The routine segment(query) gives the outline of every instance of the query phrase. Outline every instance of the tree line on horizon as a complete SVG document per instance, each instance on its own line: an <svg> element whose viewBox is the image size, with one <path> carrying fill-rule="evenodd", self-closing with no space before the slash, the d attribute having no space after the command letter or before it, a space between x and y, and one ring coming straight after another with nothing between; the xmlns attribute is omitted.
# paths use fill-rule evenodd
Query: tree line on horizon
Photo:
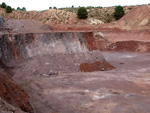
<svg viewBox="0 0 150 113"><path fill-rule="evenodd" d="M7 14L8 13L10 13L14 10L21 11L26 11L26 8L24 6L23 8L17 7L17 9L13 8L5 3L4 1L1 5L0 3L0 7L6 9Z"/></svg>

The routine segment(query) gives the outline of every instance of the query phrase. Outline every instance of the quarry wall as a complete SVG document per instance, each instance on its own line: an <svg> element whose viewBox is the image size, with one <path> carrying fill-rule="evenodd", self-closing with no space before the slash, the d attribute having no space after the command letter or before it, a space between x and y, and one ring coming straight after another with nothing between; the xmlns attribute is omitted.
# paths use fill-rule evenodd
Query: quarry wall
<svg viewBox="0 0 150 113"><path fill-rule="evenodd" d="M4 20L0 15L0 31L3 27L4 29Z"/></svg>
<svg viewBox="0 0 150 113"><path fill-rule="evenodd" d="M82 33L80 32L76 33L70 32L72 33L55 32L53 33L35 33L17 34L5 34L0 36L0 58L4 60L8 61L12 59L26 59L32 57L34 57L40 55L48 54L67 53L75 53L88 51L88 49L86 45L86 41L84 37L85 37L87 33ZM93 32L89 33L92 34L92 33Z"/></svg>
<svg viewBox="0 0 150 113"><path fill-rule="evenodd" d="M31 62L30 67L32 70L35 70L31 68L32 67L36 69L41 72L57 73L66 72L78 72L82 71L87 72L103 70L108 70L114 68L110 65L104 65L107 64L103 56L100 51L95 49L94 42L94 38L93 32L51 32L47 33L35 33L5 34L0 36L0 58L2 62L18 61L24 59L36 58ZM95 51L92 50L97 50Z"/></svg>

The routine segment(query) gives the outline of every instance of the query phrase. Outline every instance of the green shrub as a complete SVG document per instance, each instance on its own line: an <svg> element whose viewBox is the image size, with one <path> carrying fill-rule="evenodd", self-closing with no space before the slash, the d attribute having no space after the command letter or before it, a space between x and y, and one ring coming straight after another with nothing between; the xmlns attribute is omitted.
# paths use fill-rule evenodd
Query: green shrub
<svg viewBox="0 0 150 113"><path fill-rule="evenodd" d="M22 9L19 7L17 7L17 11L20 11Z"/></svg>
<svg viewBox="0 0 150 113"><path fill-rule="evenodd" d="M77 15L79 19L86 19L88 17L88 13L86 9L87 8L81 7L78 9Z"/></svg>
<svg viewBox="0 0 150 113"><path fill-rule="evenodd" d="M23 8L17 7L17 9L15 10L20 11L26 11L26 8L24 6Z"/></svg>
<svg viewBox="0 0 150 113"><path fill-rule="evenodd" d="M122 6L117 6L115 9L114 16L116 20L119 20L123 15L124 17L124 13L125 14Z"/></svg>
<svg viewBox="0 0 150 113"><path fill-rule="evenodd" d="M54 6L53 9L57 9L58 8Z"/></svg>
<svg viewBox="0 0 150 113"><path fill-rule="evenodd" d="M12 10L11 6L7 6L6 8L6 12L9 13L13 12L12 11Z"/></svg>
<svg viewBox="0 0 150 113"><path fill-rule="evenodd" d="M23 6L22 11L26 11L26 8L24 7Z"/></svg>
<svg viewBox="0 0 150 113"><path fill-rule="evenodd" d="M1 8L6 8L7 6L4 2L1 4Z"/></svg>

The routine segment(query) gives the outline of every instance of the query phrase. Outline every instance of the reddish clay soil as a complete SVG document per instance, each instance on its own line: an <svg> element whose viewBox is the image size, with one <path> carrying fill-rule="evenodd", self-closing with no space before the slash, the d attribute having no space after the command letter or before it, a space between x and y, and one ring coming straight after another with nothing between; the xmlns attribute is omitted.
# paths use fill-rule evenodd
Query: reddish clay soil
<svg viewBox="0 0 150 113"><path fill-rule="evenodd" d="M105 51L103 50L116 51L127 51L144 52L149 52L150 50L150 32L149 30L139 31L117 31L113 30L115 31L101 31L106 38L105 39L107 40L99 40L103 38L99 37L101 36L97 37L97 40L94 39L94 41L88 41L92 44L89 45L93 46L93 44L95 48L99 49Z"/></svg>
<svg viewBox="0 0 150 113"><path fill-rule="evenodd" d="M108 70L116 68L115 67L106 62L95 62L90 64L88 63L84 63L80 64L80 68L81 72L87 72L100 71L104 71Z"/></svg>
<svg viewBox="0 0 150 113"><path fill-rule="evenodd" d="M146 30L140 31L142 30L137 31L139 30L135 31L124 31L126 30L118 31L114 30L112 31L100 31L103 33L106 35L107 35L108 39L110 42L125 41L134 41L132 40L137 41L149 41L150 39L150 30Z"/></svg>
<svg viewBox="0 0 150 113"><path fill-rule="evenodd" d="M54 32L55 31L94 31L109 30L110 31L114 30L121 31L121 29L117 28L110 28L112 27L109 28L110 25L113 25L111 24L106 24L102 25L57 25L53 26L55 25L50 25Z"/></svg>
<svg viewBox="0 0 150 113"><path fill-rule="evenodd" d="M135 41L119 41L117 42L112 44L106 49L109 51L127 51L142 52L149 52L150 50L150 42Z"/></svg>
<svg viewBox="0 0 150 113"><path fill-rule="evenodd" d="M12 105L16 107L21 109L26 112L33 113L33 109L30 104L29 101L29 97L25 91L11 79L10 75L1 68L0 71L0 95L1 99L2 99ZM14 111L15 113L15 108ZM0 111L1 113L1 109Z"/></svg>

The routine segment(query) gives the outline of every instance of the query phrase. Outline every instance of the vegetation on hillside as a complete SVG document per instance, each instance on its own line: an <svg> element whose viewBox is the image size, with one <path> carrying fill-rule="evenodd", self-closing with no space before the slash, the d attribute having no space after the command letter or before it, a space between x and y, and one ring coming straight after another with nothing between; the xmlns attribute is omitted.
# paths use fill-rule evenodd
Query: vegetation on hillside
<svg viewBox="0 0 150 113"><path fill-rule="evenodd" d="M7 13L11 13L13 9L12 10L11 6L7 6L6 3L2 2L4 3L0 4L0 7L5 9Z"/></svg>
<svg viewBox="0 0 150 113"><path fill-rule="evenodd" d="M8 6L3 2L0 6L2 8L6 8Z"/></svg>
<svg viewBox="0 0 150 113"><path fill-rule="evenodd" d="M53 9L57 9L56 5L55 7L54 5Z"/></svg>
<svg viewBox="0 0 150 113"><path fill-rule="evenodd" d="M17 11L26 11L26 8L24 6L23 8L17 7Z"/></svg>
<svg viewBox="0 0 150 113"><path fill-rule="evenodd" d="M118 20L122 17L123 17L125 13L123 7L121 6L116 6L114 14L115 19Z"/></svg>
<svg viewBox="0 0 150 113"><path fill-rule="evenodd" d="M77 15L79 19L86 19L88 17L88 13L86 9L87 8L81 7L78 9Z"/></svg>
<svg viewBox="0 0 150 113"><path fill-rule="evenodd" d="M13 12L12 11L12 10L11 6L7 6L6 8L6 12L9 13Z"/></svg>
<svg viewBox="0 0 150 113"><path fill-rule="evenodd" d="M79 7L71 6L70 7L64 8L58 8L56 11L56 7L49 7L50 10L38 11L36 11L22 12L26 10L25 8L21 8L19 7L14 11L8 15L5 10L6 9L1 9L0 11L0 15L4 17L6 19L34 19L38 21L40 21L47 24L51 23L52 24L76 24L80 21L77 17L79 16L77 14ZM92 23L94 22L94 23L98 21L100 22L101 21L104 23L114 22L115 20L114 14L115 10L115 7L97 7L89 6L85 8L89 14L84 17L87 18L88 16L88 19L84 20L84 21ZM129 12L134 6L123 6L125 13ZM5 5L4 3L3 5Z"/></svg>
<svg viewBox="0 0 150 113"><path fill-rule="evenodd" d="M0 7L5 9L7 13L11 13L13 9L14 11L15 9L8 5L4 2L1 4L0 3ZM26 8L24 6L23 8L17 7L17 9L15 10L20 11L26 11Z"/></svg>

